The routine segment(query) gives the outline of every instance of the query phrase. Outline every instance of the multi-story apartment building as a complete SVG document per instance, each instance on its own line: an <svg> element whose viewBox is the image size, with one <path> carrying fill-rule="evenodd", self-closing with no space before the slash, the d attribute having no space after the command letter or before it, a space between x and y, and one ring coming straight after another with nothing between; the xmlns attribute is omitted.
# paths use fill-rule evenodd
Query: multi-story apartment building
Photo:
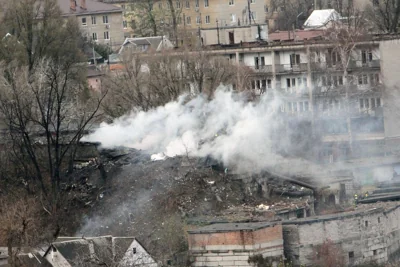
<svg viewBox="0 0 400 267"><path fill-rule="evenodd" d="M376 37L358 42L348 52L348 58L342 58L347 52L341 50L342 48L333 42L324 42L317 39L271 43L262 45L258 43L253 46L232 46L216 49L212 52L224 56L240 64L244 64L254 69L252 85L257 94L265 94L281 99L282 103L280 110L288 125L287 131L293 131L292 138L299 138L298 142L302 143L301 136L313 136L314 140L312 145L308 147L311 156L321 162L331 162L368 157L378 157L391 154L399 144L400 128L392 126L396 123L394 108L398 105L384 105L392 98L388 93L390 89L383 90L386 74L382 73L381 64L386 63L381 61L381 57L385 52L388 57L385 37ZM386 68L385 72L391 72L394 78L393 68ZM391 47L390 53L394 54L394 47ZM296 32L300 37L303 32ZM400 47L398 42L395 47Z"/></svg>
<svg viewBox="0 0 400 267"><path fill-rule="evenodd" d="M92 0L58 0L58 3L62 11L64 17L76 16L82 30L87 34L88 38L101 44L109 45L113 48L119 48L124 41L123 21L122 10L119 8L113 5Z"/></svg>
<svg viewBox="0 0 400 267"><path fill-rule="evenodd" d="M123 23L123 29L125 38L130 38L134 37L134 31L132 27L132 22L134 22L136 18L135 15L133 5L131 0L96 0L96 1L114 5L121 9L123 13L123 20L122 25Z"/></svg>

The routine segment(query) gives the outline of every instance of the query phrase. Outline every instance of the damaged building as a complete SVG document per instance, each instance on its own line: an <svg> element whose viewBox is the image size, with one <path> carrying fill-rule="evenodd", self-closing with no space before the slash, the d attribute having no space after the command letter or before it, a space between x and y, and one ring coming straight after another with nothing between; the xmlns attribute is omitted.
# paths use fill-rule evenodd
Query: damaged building
<svg viewBox="0 0 400 267"><path fill-rule="evenodd" d="M367 205L355 211L303 218L267 223L228 223L214 224L194 230L188 231L189 237L189 247L193 262L192 266L215 266L214 263L218 262L219 266L250 266L253 258L262 256L266 260L275 266L281 260L292 262L293 266L312 266L317 258L325 255L318 255L319 247L329 243L329 249L337 251L337 257L341 258L344 266L352 266L358 264L372 262L381 263L392 262L399 259L400 225L398 219L400 215L400 206L398 202L389 204L383 203L377 207ZM260 242L267 232L269 241Z"/></svg>

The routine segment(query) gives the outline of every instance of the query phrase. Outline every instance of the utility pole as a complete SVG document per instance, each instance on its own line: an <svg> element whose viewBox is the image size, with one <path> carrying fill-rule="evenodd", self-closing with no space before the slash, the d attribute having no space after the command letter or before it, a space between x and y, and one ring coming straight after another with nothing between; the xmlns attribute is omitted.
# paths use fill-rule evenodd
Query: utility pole
<svg viewBox="0 0 400 267"><path fill-rule="evenodd" d="M220 41L219 30L218 19L216 19L217 29L217 35L218 45L220 45Z"/></svg>
<svg viewBox="0 0 400 267"><path fill-rule="evenodd" d="M247 0L248 5L248 9L249 23L251 25L252 16L250 6L250 0Z"/></svg>

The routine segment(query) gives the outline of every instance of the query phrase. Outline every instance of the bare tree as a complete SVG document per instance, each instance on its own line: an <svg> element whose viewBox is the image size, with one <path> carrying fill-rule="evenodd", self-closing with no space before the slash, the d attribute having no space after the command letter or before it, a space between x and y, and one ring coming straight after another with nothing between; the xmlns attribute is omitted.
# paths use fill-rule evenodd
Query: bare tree
<svg viewBox="0 0 400 267"><path fill-rule="evenodd" d="M385 33L397 33L399 24L400 12L400 0L379 0L377 1L373 1L373 5L369 5L366 9L366 13L369 19L373 24L376 28L378 30Z"/></svg>
<svg viewBox="0 0 400 267"><path fill-rule="evenodd" d="M103 96L98 97L94 96L89 99L83 100L85 88L79 81L77 76L81 75L81 67L75 64L61 66L51 60L43 59L35 68L33 73L26 67L18 67L13 65L1 66L0 71L1 86L0 91L0 112L8 129L9 136L15 148L16 157L20 159L20 163L31 171L29 179L40 187L44 202L42 207L50 213L56 213L59 206L60 185L66 174L65 167L69 154L91 122L95 117Z"/></svg>
<svg viewBox="0 0 400 267"><path fill-rule="evenodd" d="M167 1L145 0L133 1L129 4L132 6L132 16L135 17L133 28L139 36L151 36L166 35L178 45L178 28L179 18L182 10L180 1L166 0ZM179 6L174 4L179 2Z"/></svg>
<svg viewBox="0 0 400 267"><path fill-rule="evenodd" d="M298 1L288 0L271 0L271 9L279 13L276 19L276 24L274 25L276 30L291 30L295 28L300 28L306 17L307 18L312 7L314 0L302 0Z"/></svg>
<svg viewBox="0 0 400 267"><path fill-rule="evenodd" d="M2 34L10 38L8 42L4 44L0 50L0 59L9 62L18 58L19 65L27 65L31 72L36 64L45 56L54 58L58 61L63 61L75 62L80 60L80 55L76 43L81 34L76 20L68 19L66 27L59 27L65 23L60 9L56 0L18 0L14 1L9 1L2 21Z"/></svg>
<svg viewBox="0 0 400 267"><path fill-rule="evenodd" d="M106 114L113 118L121 116L134 109L144 110L148 110L175 100L184 93L195 95L200 94L206 94L210 99L218 86L222 84L229 85L235 85L238 90L245 90L249 89L249 83L250 69L244 66L234 64L225 58L213 55L208 51L188 51L177 53L169 51L163 51L159 53L151 53L141 54L128 52L123 59L123 70L113 72L108 74L104 81L104 86L113 92L107 96L102 106Z"/></svg>
<svg viewBox="0 0 400 267"><path fill-rule="evenodd" d="M39 239L38 236L39 228L43 226L41 223L40 205L36 199L32 197L28 198L21 198L21 195L8 195L7 198L0 199L0 239L6 243L8 251L8 264L13 267L18 265L17 255L21 252L22 248L34 245L36 245Z"/></svg>

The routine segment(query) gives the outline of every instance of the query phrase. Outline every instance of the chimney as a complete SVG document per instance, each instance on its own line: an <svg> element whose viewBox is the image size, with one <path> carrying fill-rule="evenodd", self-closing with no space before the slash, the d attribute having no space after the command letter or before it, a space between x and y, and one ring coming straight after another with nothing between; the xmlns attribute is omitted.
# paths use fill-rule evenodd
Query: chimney
<svg viewBox="0 0 400 267"><path fill-rule="evenodd" d="M86 4L86 0L81 0L80 7L82 9L86 10L87 9Z"/></svg>
<svg viewBox="0 0 400 267"><path fill-rule="evenodd" d="M76 0L70 0L70 9L74 11L76 11Z"/></svg>

